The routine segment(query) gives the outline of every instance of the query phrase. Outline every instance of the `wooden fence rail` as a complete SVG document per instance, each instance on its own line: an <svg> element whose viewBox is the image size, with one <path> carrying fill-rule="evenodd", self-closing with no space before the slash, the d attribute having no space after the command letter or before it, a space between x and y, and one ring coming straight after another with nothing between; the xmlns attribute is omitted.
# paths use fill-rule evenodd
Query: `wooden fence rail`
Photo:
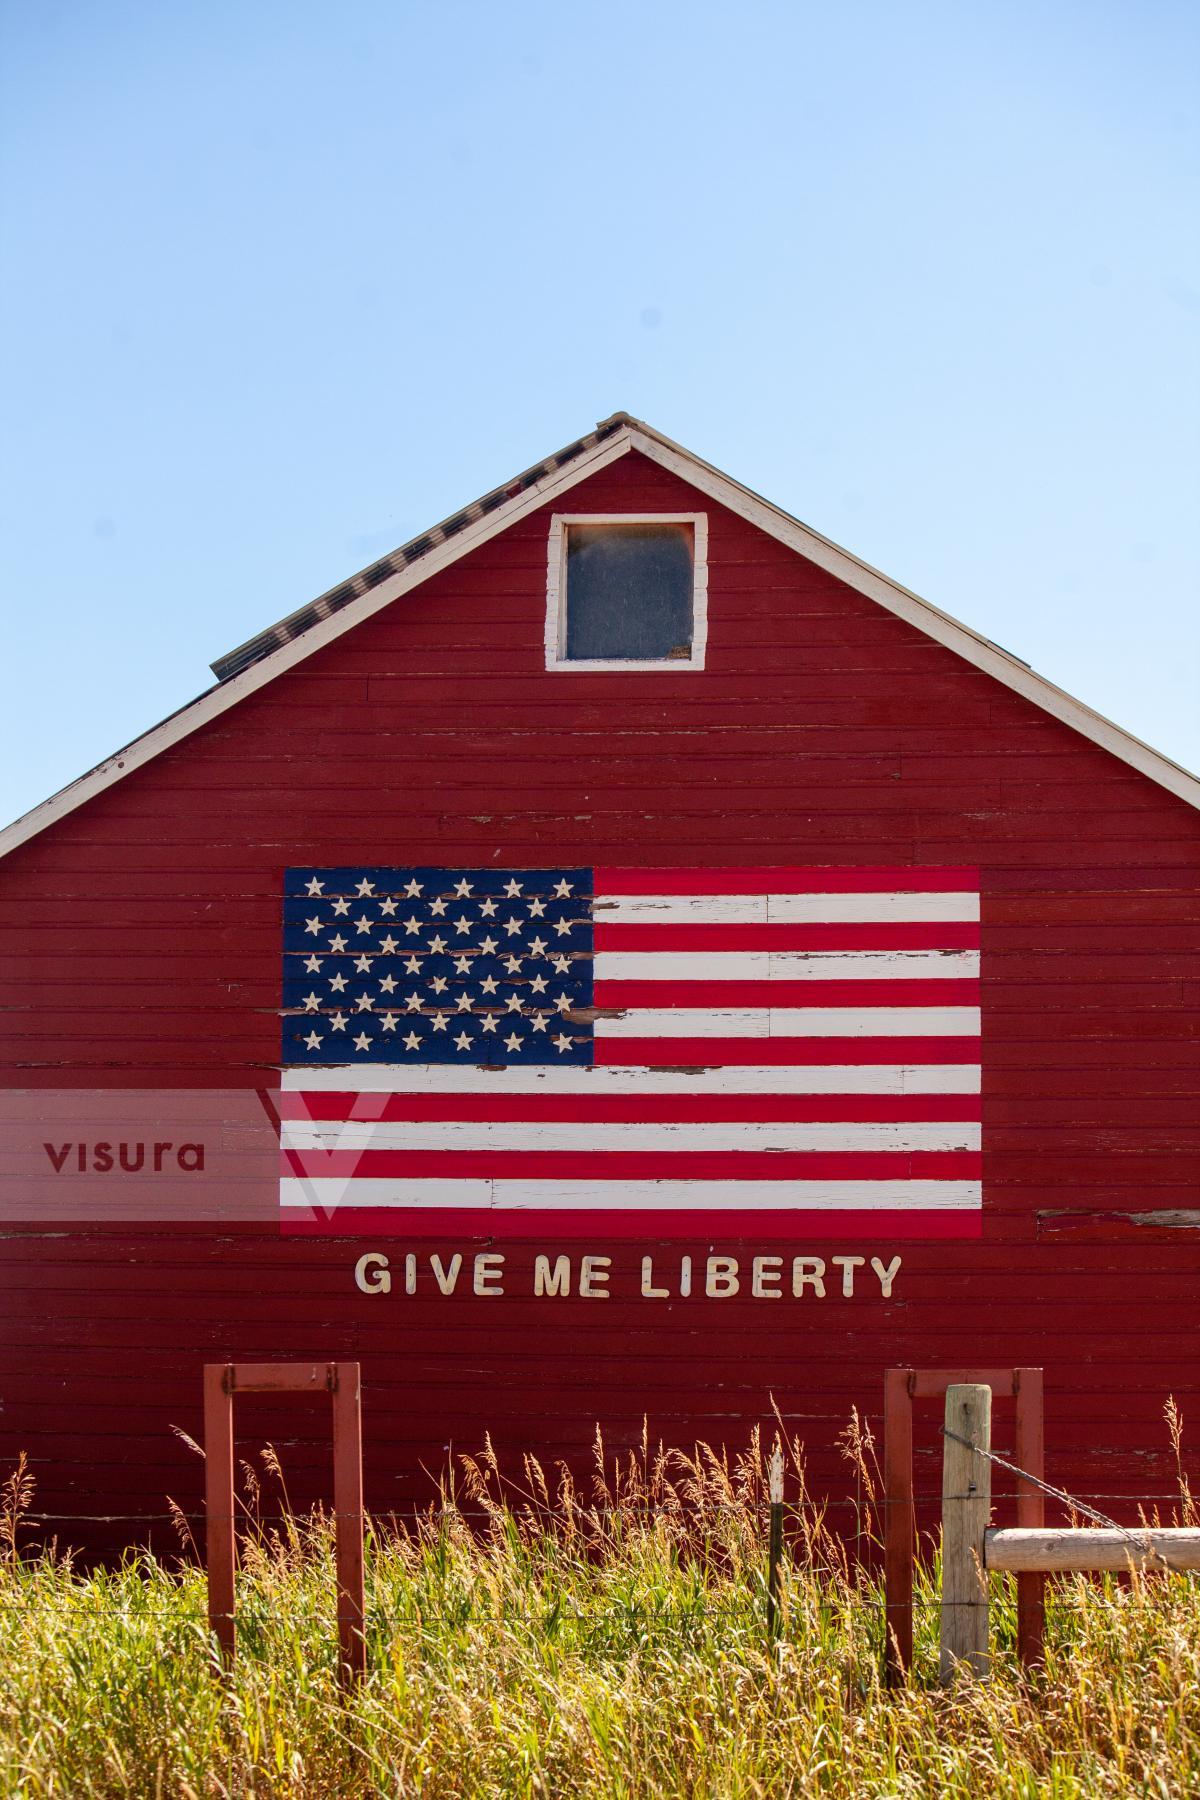
<svg viewBox="0 0 1200 1800"><path fill-rule="evenodd" d="M950 1683L966 1668L983 1677L989 1673L988 1574L995 1569L1017 1572L1019 1581L1055 1572L1152 1571L1162 1572L1200 1570L1200 1528L1103 1526L990 1528L991 1390L987 1384L959 1383L947 1386L944 1437L942 1588L940 1616L941 1680Z"/></svg>

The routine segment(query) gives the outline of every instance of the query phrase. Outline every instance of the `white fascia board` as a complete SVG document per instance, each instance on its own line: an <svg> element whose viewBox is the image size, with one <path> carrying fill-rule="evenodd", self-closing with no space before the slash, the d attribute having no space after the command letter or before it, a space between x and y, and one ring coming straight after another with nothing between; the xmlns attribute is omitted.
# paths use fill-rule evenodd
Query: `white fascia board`
<svg viewBox="0 0 1200 1800"><path fill-rule="evenodd" d="M1039 675L1011 655L643 423L635 422L472 524L421 559L223 683L214 686L0 832L1 858L368 618L520 520L634 449L951 650L1199 810L1200 779Z"/></svg>
<svg viewBox="0 0 1200 1800"><path fill-rule="evenodd" d="M650 428L640 427L634 433L632 447L876 603L906 621L1193 806L1200 809L1200 779L1063 690L988 639L895 582Z"/></svg>

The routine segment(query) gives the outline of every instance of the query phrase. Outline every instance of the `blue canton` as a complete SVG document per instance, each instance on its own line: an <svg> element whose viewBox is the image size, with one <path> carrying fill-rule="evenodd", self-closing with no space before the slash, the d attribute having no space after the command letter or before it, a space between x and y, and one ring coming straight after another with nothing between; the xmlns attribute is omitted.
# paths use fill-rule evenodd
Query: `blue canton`
<svg viewBox="0 0 1200 1800"><path fill-rule="evenodd" d="M593 1059L593 878L591 869L366 868L290 868L285 874L282 1060L285 1066L371 1063L590 1064Z"/></svg>

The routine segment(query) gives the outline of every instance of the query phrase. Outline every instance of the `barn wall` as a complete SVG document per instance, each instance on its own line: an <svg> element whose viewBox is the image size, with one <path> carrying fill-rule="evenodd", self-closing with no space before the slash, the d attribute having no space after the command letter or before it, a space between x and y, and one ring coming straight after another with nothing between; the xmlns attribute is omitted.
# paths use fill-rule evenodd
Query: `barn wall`
<svg viewBox="0 0 1200 1800"><path fill-rule="evenodd" d="M223 1357L362 1357L370 1503L386 1510L430 1493L427 1472L490 1432L499 1450L584 1460L597 1421L612 1452L651 1438L741 1443L775 1398L838 1504L851 1488L833 1445L853 1406L874 1415L886 1364L1045 1364L1049 1472L1119 1512L1172 1481L1160 1411L1167 1392L1194 1403L1198 1180L1199 829L1195 812L1122 763L646 460L632 454L571 492L570 511L705 510L710 518L710 641L705 673L556 674L541 666L548 508L528 518L63 820L9 858L0 874L4 1084L15 1086L260 1086L277 1064L281 870L300 863L979 864L983 891L984 1236L979 1243L806 1243L786 1249L904 1256L890 1301L862 1280L853 1298L646 1302L635 1295L639 1255L778 1252L771 1240L586 1245L614 1257L613 1297L605 1302L524 1298L534 1250L581 1250L541 1235L506 1247L515 1278L504 1297L415 1295L362 1296L351 1278L359 1250L409 1246L228 1229L21 1229L5 1236L1 1330L3 1462L29 1450L41 1506L68 1539L140 1536L168 1493L196 1510L201 1467L169 1427L199 1432L199 1363ZM246 1401L245 1442L275 1437L300 1494L324 1476L323 1412L305 1401L281 1414ZM920 1480L936 1488L931 1418ZM485 1246L427 1239L421 1253Z"/></svg>

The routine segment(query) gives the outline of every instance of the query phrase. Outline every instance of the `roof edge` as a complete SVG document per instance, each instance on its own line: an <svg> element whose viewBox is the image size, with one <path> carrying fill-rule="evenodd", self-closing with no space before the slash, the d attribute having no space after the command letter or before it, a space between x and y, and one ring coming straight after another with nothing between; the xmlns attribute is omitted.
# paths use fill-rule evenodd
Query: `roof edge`
<svg viewBox="0 0 1200 1800"><path fill-rule="evenodd" d="M642 421L620 411L598 424L595 430L455 514L431 530L217 660L218 682L0 831L0 857L8 854L102 791L150 761L281 674L521 518L630 452L637 450L967 660L1200 811L1200 778L1034 671L1027 663L894 581ZM335 605L332 600L357 582L360 586Z"/></svg>

